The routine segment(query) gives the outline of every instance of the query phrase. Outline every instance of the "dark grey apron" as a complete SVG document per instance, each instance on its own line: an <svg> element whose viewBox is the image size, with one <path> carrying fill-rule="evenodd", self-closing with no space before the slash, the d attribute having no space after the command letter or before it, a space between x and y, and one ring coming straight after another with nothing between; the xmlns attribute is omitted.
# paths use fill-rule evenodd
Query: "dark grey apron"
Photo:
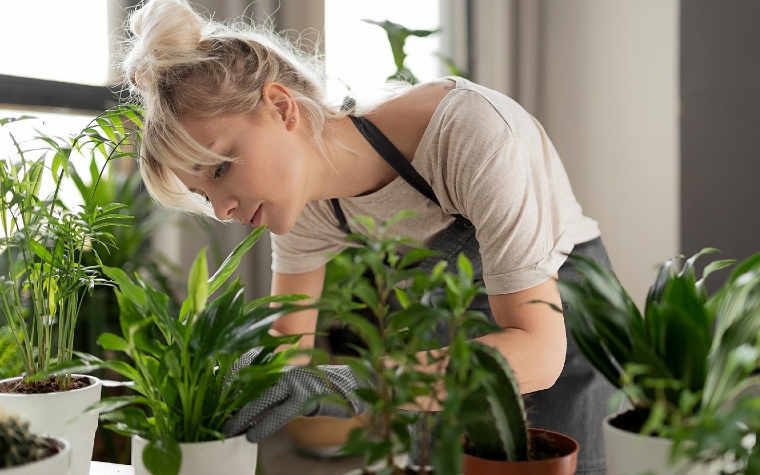
<svg viewBox="0 0 760 475"><path fill-rule="evenodd" d="M568 332L566 361L560 377L551 388L524 395L530 426L560 432L576 439L580 445L577 473L589 475L605 475L604 449L602 435L602 419L610 413L609 402L615 388L588 364ZM474 228L460 215L456 221L436 238L431 248L444 254L420 262L420 268L430 273L440 260L446 260L451 268L456 268L456 257L462 252L472 263L475 280L482 280L482 263ZM419 184L421 179L409 162L403 159L408 168L398 162L400 153L388 150L393 145L366 119L352 117L358 128L378 151L399 173L404 179L417 189L424 188L427 183ZM613 271L601 237L575 246L573 252L585 255ZM567 261L559 270L559 278L580 281L581 277ZM493 318L487 296L481 294L471 307ZM342 228L347 229L347 224L337 200L332 202ZM415 441L409 456L413 462L418 462L419 442ZM429 198L432 190L420 191ZM442 336L449 334L444 328L440 328ZM412 438L417 431L412 430ZM433 194L432 200L438 203ZM408 175L413 172L417 177Z"/></svg>

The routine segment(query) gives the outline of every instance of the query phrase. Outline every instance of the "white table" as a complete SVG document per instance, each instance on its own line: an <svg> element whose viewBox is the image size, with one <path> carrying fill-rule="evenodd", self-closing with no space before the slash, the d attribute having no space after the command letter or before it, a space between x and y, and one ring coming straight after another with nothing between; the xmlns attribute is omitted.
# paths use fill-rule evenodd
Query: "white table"
<svg viewBox="0 0 760 475"><path fill-rule="evenodd" d="M91 463L89 475L134 475L134 471L132 465L125 465L94 461Z"/></svg>

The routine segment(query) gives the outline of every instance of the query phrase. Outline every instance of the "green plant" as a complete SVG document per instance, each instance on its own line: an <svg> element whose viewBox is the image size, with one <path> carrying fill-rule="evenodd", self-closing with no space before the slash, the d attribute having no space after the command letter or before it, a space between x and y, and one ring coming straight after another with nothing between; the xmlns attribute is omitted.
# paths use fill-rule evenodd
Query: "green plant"
<svg viewBox="0 0 760 475"><path fill-rule="evenodd" d="M716 260L705 266L702 277L697 279L695 264L697 258L717 251L708 247L686 260L680 268L681 256L665 261L648 293L643 314L638 309L614 275L582 256L570 254L569 259L583 277L583 283L559 280L560 292L570 308L565 317L570 333L589 362L625 395L639 421L642 433L666 436L683 442L702 429L718 430L724 440L738 440L751 433L746 424L736 424L730 411L758 406L753 402L736 405L739 396L759 387L758 377L750 377L760 361L760 253L736 265L723 285L709 296L704 281L713 271L733 265L736 261ZM700 444L699 449L706 458L741 457L747 450ZM718 428L717 423L722 420L727 423Z"/></svg>
<svg viewBox="0 0 760 475"><path fill-rule="evenodd" d="M379 390L365 389L356 393L370 404L371 425L353 430L344 448L345 453L365 455L365 471L381 462L385 466L376 469L378 474L402 474L405 469L394 465L394 457L410 447L409 425L423 426L420 473L428 473L428 464L432 464L437 475L458 474L462 450L461 442L462 428L457 419L469 394L487 382L488 378L469 378L473 370L471 365L474 343L467 337L493 331L495 326L481 313L468 310L472 300L485 290L473 281L473 273L469 260L463 256L458 257L456 270L446 271L446 261L438 262L429 274L418 266L425 259L439 259L438 254L409 239L390 234L389 230L397 221L407 218L411 212L406 212L379 224L369 217L355 218L369 230L367 234L350 233L348 239L358 246L353 252L339 254L332 262L334 267L330 293L324 294L319 303L327 320L334 319L352 330L363 343L354 347L357 355L338 358L358 374L368 376L367 365L372 368L379 382ZM440 423L433 422L436 408L443 417ZM430 453L427 449L429 438L434 436L435 444ZM368 309L373 318L369 320L358 311ZM446 345L447 351L438 351Z"/></svg>
<svg viewBox="0 0 760 475"><path fill-rule="evenodd" d="M121 336L104 333L97 339L102 348L127 355L132 363L116 360L101 360L91 355L80 354L82 365L74 365L75 371L90 371L97 368L112 370L126 378L135 394L104 398L90 409L101 411L101 419L108 423L105 427L125 436L139 435L149 441L143 456L144 465L155 474L177 474L181 463L180 443L223 439L222 426L229 416L256 398L280 377L282 369L296 349L273 353L279 345L296 343L298 337L272 337L267 334L270 324L282 314L302 308L288 303L307 298L301 295L284 295L265 297L246 302L240 277L223 287L238 266L242 257L264 233L264 227L256 229L233 250L214 275L209 278L205 250L199 252L191 269L187 284L187 295L178 314L172 314L168 296L139 275L130 278L122 269L106 267L103 271L114 280L120 311ZM234 364L254 346L262 350L249 366L236 371Z"/></svg>
<svg viewBox="0 0 760 475"><path fill-rule="evenodd" d="M0 327L0 379L4 379L13 377L22 373L22 366L21 359L16 349L15 340L10 328L8 325Z"/></svg>
<svg viewBox="0 0 760 475"><path fill-rule="evenodd" d="M424 38L433 34L440 32L440 29L428 30L411 30L402 25L392 22L388 20L380 21L366 19L362 21L379 26L385 30L396 68L395 72L386 79L389 81L403 81L412 84L416 84L420 81L406 65L406 61L407 55L405 51L405 46L407 39L411 36ZM457 76L466 77L466 74L459 70L452 59L438 53L436 55L444 64L447 68L449 74Z"/></svg>
<svg viewBox="0 0 760 475"><path fill-rule="evenodd" d="M74 333L84 294L98 285L108 284L98 271L98 265L88 265L83 262L84 253L95 245L114 246L113 236L105 228L122 225L127 216L116 212L123 206L117 202L97 206L87 199L79 208L68 205L62 200L61 191L70 180L75 160L98 156L105 163L115 158L133 155L122 146L134 131L124 121L139 122L139 116L135 108L118 107L100 114L84 131L65 138L54 137L40 132L30 141L17 141L12 131L7 132L12 149L0 168L0 268L2 272L2 284L0 288L0 307L14 337L26 377L25 382L35 390L50 381L41 381L36 377L47 373L53 363L69 361L73 358ZM57 388L68 389L71 384L71 374L65 374L53 379ZM0 119L0 128L28 118Z"/></svg>
<svg viewBox="0 0 760 475"><path fill-rule="evenodd" d="M460 423L464 426L464 451L473 456L493 460L528 461L530 452L527 415L515 376L505 357L494 348L482 344L473 346L469 371L457 379L461 381L489 381L471 390L464 400L459 416Z"/></svg>
<svg viewBox="0 0 760 475"><path fill-rule="evenodd" d="M33 433L29 430L29 422L23 422L16 416L0 415L0 468L8 468L25 464L46 458L56 453L58 449L54 441Z"/></svg>

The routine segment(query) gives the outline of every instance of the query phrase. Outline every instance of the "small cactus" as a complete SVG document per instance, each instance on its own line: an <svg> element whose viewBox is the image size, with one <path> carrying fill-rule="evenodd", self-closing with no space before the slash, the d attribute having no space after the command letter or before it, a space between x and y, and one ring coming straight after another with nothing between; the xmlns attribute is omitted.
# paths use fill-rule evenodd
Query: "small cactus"
<svg viewBox="0 0 760 475"><path fill-rule="evenodd" d="M30 432L28 422L24 422L18 417L0 415L0 468L6 468L25 464L45 458L53 454L58 450L54 442L41 436Z"/></svg>

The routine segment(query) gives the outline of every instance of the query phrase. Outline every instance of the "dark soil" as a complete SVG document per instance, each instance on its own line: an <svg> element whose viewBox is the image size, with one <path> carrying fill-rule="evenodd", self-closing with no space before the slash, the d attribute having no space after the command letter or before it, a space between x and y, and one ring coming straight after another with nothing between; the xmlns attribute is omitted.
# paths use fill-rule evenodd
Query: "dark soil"
<svg viewBox="0 0 760 475"><path fill-rule="evenodd" d="M561 447L556 444L555 440L545 434L539 433L531 438L531 442L528 455L529 460L545 460L562 457L568 454L568 451L566 447Z"/></svg>
<svg viewBox="0 0 760 475"><path fill-rule="evenodd" d="M47 379L29 383L24 378L18 381L10 382L0 383L0 393L27 394L43 394L64 391L62 383L57 376L53 376ZM84 388L90 385L89 379L85 377L78 377L74 376L71 380L71 387L67 390L72 390Z"/></svg>
<svg viewBox="0 0 760 475"><path fill-rule="evenodd" d="M635 433L639 433L645 422L648 416L647 411L637 410L629 410L613 418L609 421L612 426L622 430Z"/></svg>

